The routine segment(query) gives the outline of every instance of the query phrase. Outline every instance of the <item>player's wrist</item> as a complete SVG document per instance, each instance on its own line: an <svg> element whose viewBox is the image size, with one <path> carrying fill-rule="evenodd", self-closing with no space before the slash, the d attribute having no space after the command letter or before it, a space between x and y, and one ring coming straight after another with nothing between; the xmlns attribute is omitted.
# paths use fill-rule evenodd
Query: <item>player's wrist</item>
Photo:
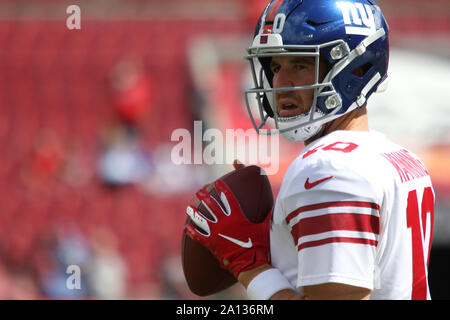
<svg viewBox="0 0 450 320"><path fill-rule="evenodd" d="M249 270L240 272L237 278L238 281L247 289L250 282L257 276L263 272L273 268L271 265L267 264L263 264L263 265L258 266Z"/></svg>
<svg viewBox="0 0 450 320"><path fill-rule="evenodd" d="M282 296L287 297L285 298L292 296L292 293L295 293L295 289L279 270L269 265L264 265L257 269L257 268L250 270L254 273L242 276L250 277L239 281L248 281L248 279L251 278L246 287L248 297L253 300L267 300L278 294L283 293Z"/></svg>

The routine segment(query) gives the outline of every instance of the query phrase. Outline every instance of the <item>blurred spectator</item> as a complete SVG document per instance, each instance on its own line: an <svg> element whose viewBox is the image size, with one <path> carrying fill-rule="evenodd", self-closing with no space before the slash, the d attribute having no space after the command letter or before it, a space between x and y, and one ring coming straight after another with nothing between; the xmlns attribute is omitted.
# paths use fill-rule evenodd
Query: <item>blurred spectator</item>
<svg viewBox="0 0 450 320"><path fill-rule="evenodd" d="M149 177L152 171L152 166L151 153L145 150L140 140L131 132L122 127L118 127L108 133L103 142L103 149L98 163L99 174L103 182L109 186L115 187L143 182Z"/></svg>
<svg viewBox="0 0 450 320"><path fill-rule="evenodd" d="M91 234L91 243L93 251L93 256L88 269L88 279L92 292L93 297L101 299L122 299L126 297L126 282L127 270L126 265L118 249L118 240L113 232L106 228L93 228Z"/></svg>
<svg viewBox="0 0 450 320"><path fill-rule="evenodd" d="M55 133L51 130L42 130L40 135L37 137L32 150L31 151L31 157L26 161L22 171L22 176L26 182L30 183L49 182L56 178L60 172L65 160L66 152L64 148L63 143Z"/></svg>
<svg viewBox="0 0 450 320"><path fill-rule="evenodd" d="M101 137L103 150L99 160L99 174L103 182L110 186L119 186L138 183L149 178L151 171L151 153L146 150L140 134L143 128L148 125L148 121L153 104L153 88L150 77L146 73L140 60L132 58L124 58L115 65L110 74L110 85L113 109L113 122L108 124Z"/></svg>
<svg viewBox="0 0 450 320"><path fill-rule="evenodd" d="M74 229L59 226L54 229L55 237L49 248L53 264L50 268L46 269L44 274L41 280L43 293L47 296L53 298L87 298L92 296L89 283L87 281L87 268L91 259L91 254L89 244L83 236ZM67 286L67 280L71 274L67 272L69 266L76 265L80 270L80 288L71 288Z"/></svg>
<svg viewBox="0 0 450 320"><path fill-rule="evenodd" d="M114 109L120 123L126 126L131 130L137 130L141 125L145 125L145 121L149 115L153 105L153 86L150 77L144 71L144 67L138 59L127 58L120 61L113 69L110 75L110 81L112 92Z"/></svg>

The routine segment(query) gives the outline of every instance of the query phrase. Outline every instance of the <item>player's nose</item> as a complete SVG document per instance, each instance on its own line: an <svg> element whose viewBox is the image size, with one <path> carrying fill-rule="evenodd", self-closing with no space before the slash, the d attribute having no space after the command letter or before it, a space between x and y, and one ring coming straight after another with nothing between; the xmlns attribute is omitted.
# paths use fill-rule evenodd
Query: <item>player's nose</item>
<svg viewBox="0 0 450 320"><path fill-rule="evenodd" d="M278 72L274 75L273 80L273 87L276 88L293 87L295 82L294 76L292 72L288 72L290 71L286 68L283 68L281 67Z"/></svg>

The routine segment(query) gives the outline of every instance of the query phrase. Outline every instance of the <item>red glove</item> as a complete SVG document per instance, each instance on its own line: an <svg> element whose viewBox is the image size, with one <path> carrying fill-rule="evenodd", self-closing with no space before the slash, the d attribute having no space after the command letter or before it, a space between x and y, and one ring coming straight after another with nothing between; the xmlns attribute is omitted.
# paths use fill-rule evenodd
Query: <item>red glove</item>
<svg viewBox="0 0 450 320"><path fill-rule="evenodd" d="M222 205L204 189L200 189L196 194L197 197L209 211L215 220L210 220L193 206L188 206L186 211L195 225L189 223L185 225L185 232L193 239L209 249L218 260L222 268L229 269L237 279L240 272L249 270L261 265L270 263L269 253L270 243L270 222L272 211L268 214L266 219L261 223L252 223L245 216L238 202L229 187L222 180L216 180L214 185L221 199Z"/></svg>

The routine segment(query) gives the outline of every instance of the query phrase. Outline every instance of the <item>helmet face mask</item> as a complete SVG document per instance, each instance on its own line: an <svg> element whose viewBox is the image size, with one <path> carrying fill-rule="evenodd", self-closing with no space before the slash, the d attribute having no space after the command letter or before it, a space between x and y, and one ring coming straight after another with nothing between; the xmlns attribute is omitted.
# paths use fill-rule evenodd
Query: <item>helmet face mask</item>
<svg viewBox="0 0 450 320"><path fill-rule="evenodd" d="M386 78L388 53L387 26L380 10L370 2L365 9L374 11L374 21L378 21L378 29L375 23L375 30L363 35L350 35L346 33L345 16L344 12L340 13L339 7L343 3L330 0L318 0L278 1L274 0L266 8L257 26L253 43L249 49L246 58L250 63L254 87L245 91L247 108L254 127L261 134L281 133L289 141L305 141L318 133L323 124L364 105L367 99ZM274 88L272 83L273 75L269 66L272 57L285 57L287 56L313 57L315 62L313 83L301 86ZM279 117L277 110L276 91L313 90L312 105L307 112L287 118ZM309 28L313 16L317 19L318 12L322 15L321 19L329 22L319 24L322 28ZM276 15L272 22L272 29L267 27L267 19L272 7L278 5ZM329 68L323 80L319 78L320 61L325 61ZM369 3L365 0L344 2L348 5L360 3ZM327 11L320 6L325 2L329 6ZM363 74L359 75L353 72L357 69L363 70ZM282 21L284 25L281 29L277 20ZM267 131L268 127L276 130ZM277 28L277 33L271 32Z"/></svg>
<svg viewBox="0 0 450 320"><path fill-rule="evenodd" d="M253 124L259 133L267 133L259 130L267 123L269 117L273 118L273 126L277 133L283 134L284 137L291 141L303 141L319 132L323 122L338 113L342 105L338 95L334 89L333 84L329 81L324 81L320 82L319 76L320 54L321 49L330 46L338 46L345 45L345 41L339 40L326 44L314 46L287 46L269 47L262 50L258 47L252 47L248 49L248 54L246 58L250 61L252 73L252 77L255 83L255 87L246 91L245 93L247 108ZM314 82L307 85L288 87L273 88L272 83L268 78L267 74L271 73L268 66L269 59L264 68L259 61L267 56L274 57L281 56L304 57L313 57L315 61ZM308 111L293 117L280 117L277 111L278 109L275 97L277 92L297 91L298 90L313 90L313 96L312 103ZM253 114L250 102L252 95L256 99L260 112L258 117ZM319 108L317 103L318 99L324 99L331 112L326 114ZM256 120L260 120L259 124Z"/></svg>

